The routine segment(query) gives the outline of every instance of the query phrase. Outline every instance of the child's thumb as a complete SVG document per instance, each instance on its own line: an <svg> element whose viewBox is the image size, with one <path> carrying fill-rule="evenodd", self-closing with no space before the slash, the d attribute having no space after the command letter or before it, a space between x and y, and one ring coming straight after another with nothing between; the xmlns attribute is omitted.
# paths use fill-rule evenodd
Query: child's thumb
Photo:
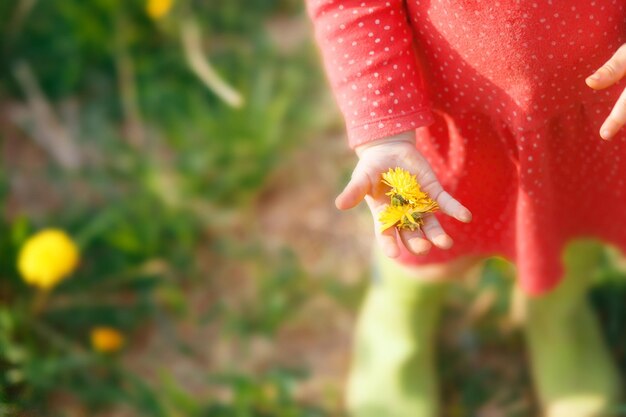
<svg viewBox="0 0 626 417"><path fill-rule="evenodd" d="M336 207L341 210L345 210L350 209L358 205L364 198L370 190L371 185L370 183L369 176L357 166L354 171L351 179L341 193L337 197L335 201Z"/></svg>

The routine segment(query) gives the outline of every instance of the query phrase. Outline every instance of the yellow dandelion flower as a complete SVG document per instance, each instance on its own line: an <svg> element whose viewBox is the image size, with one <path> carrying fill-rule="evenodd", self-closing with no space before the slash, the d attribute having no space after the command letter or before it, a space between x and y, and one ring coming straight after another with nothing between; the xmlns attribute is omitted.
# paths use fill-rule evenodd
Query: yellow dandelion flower
<svg viewBox="0 0 626 417"><path fill-rule="evenodd" d="M423 215L438 210L438 204L422 191L414 175L403 169L398 167L383 174L382 182L392 188L386 195L390 196L390 205L386 207L380 215L379 220L381 222L383 230L396 226L401 229L415 230L423 225Z"/></svg>
<svg viewBox="0 0 626 417"><path fill-rule="evenodd" d="M398 226L399 229L407 229L413 231L423 226L424 223L423 218L423 213L417 211L412 207L407 214L402 218L400 223Z"/></svg>
<svg viewBox="0 0 626 417"><path fill-rule="evenodd" d="M174 1L172 0L148 0L146 7L146 12L151 18L156 20L161 18L165 16L169 12L173 5Z"/></svg>
<svg viewBox="0 0 626 417"><path fill-rule="evenodd" d="M401 205L409 203L414 203L427 197L427 196L421 189L416 179L415 175L410 174L409 172L401 168L398 167L394 169L390 168L388 172L382 174L382 182L392 188L391 190L385 194L391 197L391 203L397 205Z"/></svg>
<svg viewBox="0 0 626 417"><path fill-rule="evenodd" d="M426 198L422 199L411 205L416 211L423 213L427 213L436 211L439 207L436 201L432 200L427 195Z"/></svg>
<svg viewBox="0 0 626 417"><path fill-rule="evenodd" d="M385 230L396 225L399 228L404 229L415 230L423 225L423 221L422 217L424 213L417 208L410 205L404 205L400 206L394 205L389 205L380 213L379 220L382 226L382 230Z"/></svg>
<svg viewBox="0 0 626 417"><path fill-rule="evenodd" d="M55 229L46 229L29 238L22 247L18 256L18 269L25 282L45 290L49 290L74 271L79 261L79 251L77 246L65 232Z"/></svg>
<svg viewBox="0 0 626 417"><path fill-rule="evenodd" d="M92 328L90 335L91 344L94 350L103 353L110 353L118 351L124 346L125 339L122 333L115 328L103 326Z"/></svg>
<svg viewBox="0 0 626 417"><path fill-rule="evenodd" d="M379 214L379 219L383 231L398 224L402 219L406 211L404 206L389 205Z"/></svg>

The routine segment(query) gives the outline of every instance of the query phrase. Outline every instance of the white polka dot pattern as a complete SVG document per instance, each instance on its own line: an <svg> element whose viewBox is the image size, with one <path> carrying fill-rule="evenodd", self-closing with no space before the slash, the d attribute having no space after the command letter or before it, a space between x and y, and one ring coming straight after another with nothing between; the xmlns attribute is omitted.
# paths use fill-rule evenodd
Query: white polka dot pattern
<svg viewBox="0 0 626 417"><path fill-rule="evenodd" d="M501 255L517 263L519 279L526 292L538 294L555 287L563 273L560 252L568 240L577 237L597 237L626 249L626 163L626 133L623 129L609 143L600 139L598 130L626 85L626 80L607 90L595 91L585 86L584 79L600 66L626 41L626 3L622 0L511 0L489 1L444 0L369 1L308 0L331 83L346 120L351 146L418 126L415 144L428 160L445 188L473 212L473 222L467 225L438 214L439 220L456 242L451 250L432 249L427 256L415 257L403 249L400 261L407 264L424 264L444 261L463 255Z"/></svg>
<svg viewBox="0 0 626 417"><path fill-rule="evenodd" d="M413 46L413 36L407 18L403 0L309 0L308 9L314 23L316 36L322 52L328 76L345 119L349 142L351 147L376 139L425 126L432 122L430 106L425 96Z"/></svg>

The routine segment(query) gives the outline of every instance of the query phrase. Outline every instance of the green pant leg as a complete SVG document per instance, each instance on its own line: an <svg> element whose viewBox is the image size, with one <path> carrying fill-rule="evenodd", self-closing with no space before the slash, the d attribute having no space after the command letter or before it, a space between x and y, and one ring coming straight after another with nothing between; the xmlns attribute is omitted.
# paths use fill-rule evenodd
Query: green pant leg
<svg viewBox="0 0 626 417"><path fill-rule="evenodd" d="M357 417L438 417L438 388L435 357L436 330L446 284L429 282L409 277L406 270L377 251L375 257L375 276L362 305L356 329L351 372L349 376L347 397L350 414Z"/></svg>
<svg viewBox="0 0 626 417"><path fill-rule="evenodd" d="M597 321L587 299L587 293L596 270L603 254L603 247L599 242L591 240L578 240L571 243L563 253L566 270L566 276L556 289L543 297L525 297L526 313L525 331L537 393L547 417L611 417L609 410L615 403L620 391L618 371L604 341Z"/></svg>

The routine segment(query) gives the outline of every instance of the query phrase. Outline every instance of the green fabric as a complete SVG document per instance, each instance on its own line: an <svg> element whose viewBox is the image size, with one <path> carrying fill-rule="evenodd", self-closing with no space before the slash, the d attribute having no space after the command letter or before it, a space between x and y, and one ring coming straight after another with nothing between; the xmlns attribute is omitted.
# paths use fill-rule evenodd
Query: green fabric
<svg viewBox="0 0 626 417"><path fill-rule="evenodd" d="M356 328L352 367L349 376L347 398L350 415L356 417L439 417L439 398L435 350L436 332L447 284L428 282L410 277L406 270L377 251L375 253L374 278L363 303ZM569 245L563 255L567 274L557 289L542 297L522 297L526 312L525 331L537 393L547 417L611 417L609 409L615 402L621 389L617 371L602 337L598 323L587 301L587 292L603 252L602 245L595 241L578 240Z"/></svg>
<svg viewBox="0 0 626 417"><path fill-rule="evenodd" d="M596 241L578 240L569 245L564 252L563 257L566 270L566 275L560 285L553 291L543 297L525 298L526 308L525 331L537 393L548 417L582 417L611 416L609 410L617 398L620 389L618 373L601 334L598 322L587 300L587 293L596 269L603 254L603 246Z"/></svg>
<svg viewBox="0 0 626 417"><path fill-rule="evenodd" d="M361 309L356 331L352 368L348 384L348 405L351 415L357 417L437 417L439 401L435 353L436 330L445 289L445 284L424 282L407 276L406 272L393 261L377 252L375 268L377 276L370 287Z"/></svg>

